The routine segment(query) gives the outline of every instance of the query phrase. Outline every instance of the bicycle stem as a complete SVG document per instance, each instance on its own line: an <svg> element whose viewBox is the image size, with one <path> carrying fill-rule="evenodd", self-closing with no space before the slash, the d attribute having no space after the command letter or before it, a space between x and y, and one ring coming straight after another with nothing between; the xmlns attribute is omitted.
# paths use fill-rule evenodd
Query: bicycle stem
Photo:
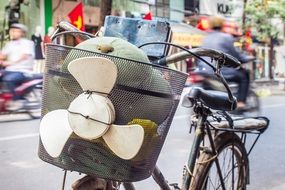
<svg viewBox="0 0 285 190"><path fill-rule="evenodd" d="M77 37L81 40L84 41L96 36L89 33L81 31L74 26L70 23L66 21L62 21L60 22L59 22L56 28L56 29L50 37L52 41L56 39L59 36L65 34L71 34Z"/></svg>
<svg viewBox="0 0 285 190"><path fill-rule="evenodd" d="M215 74L220 80L226 89L227 91L229 100L232 102L232 108L230 109L234 110L236 106L236 100L234 96L231 91L229 86L225 79L221 73L221 64L219 59L217 62Z"/></svg>

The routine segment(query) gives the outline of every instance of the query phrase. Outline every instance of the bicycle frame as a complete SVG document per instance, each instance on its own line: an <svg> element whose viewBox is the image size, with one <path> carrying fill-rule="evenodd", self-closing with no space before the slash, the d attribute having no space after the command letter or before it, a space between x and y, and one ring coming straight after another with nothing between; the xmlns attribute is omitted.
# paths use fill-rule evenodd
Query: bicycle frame
<svg viewBox="0 0 285 190"><path fill-rule="evenodd" d="M205 107L202 105L196 104L195 108L194 109L196 113L197 115L198 113L198 119L197 126L194 126L195 130L195 134L193 143L192 145L190 154L188 158L188 162L185 168L183 175L183 180L182 189L188 190L193 176L196 159L198 157L200 149L199 150L200 145L204 140L205 136L208 136L209 141L212 152L215 156L217 153L214 143L214 139L210 130L210 128L207 124L207 120L208 116L212 114L212 113L209 108ZM215 160L215 164L216 164L219 176L222 182L222 186L224 190L226 189L222 179L223 179L221 172L221 168L219 163L217 159L214 155L213 157Z"/></svg>
<svg viewBox="0 0 285 190"><path fill-rule="evenodd" d="M194 126L195 130L195 134L192 146L191 145L191 150L189 155L187 165L184 166L182 186L182 190L188 190L193 176L196 160L199 155L200 147L201 144L204 140L205 136L208 136L209 141L212 152L213 152L215 156L217 153L214 143L214 138L210 130L210 126L207 124L207 120L208 116L212 114L212 113L209 108L205 107L201 104L197 103L194 108L196 113L197 115L198 113L198 122L196 126ZM156 167L153 172L152 176L161 189L166 190L170 190L170 186L174 186L175 189L181 189L175 184L168 184L163 175L157 167ZM222 179L223 177L221 173L221 168L217 158L213 157L218 170L219 177L223 183ZM221 184L224 190L226 189L224 183Z"/></svg>
<svg viewBox="0 0 285 190"><path fill-rule="evenodd" d="M249 164L247 158L248 157L260 136L267 128L263 128L262 130L258 131L251 131L238 129L228 128L227 129L221 128L217 128L209 123L207 119L212 113L210 109L206 107L201 104L197 104L194 108L195 112L198 116L197 120L198 120L197 124L194 124L195 134L193 142L191 146L191 150L188 159L188 161L184 168L183 175L182 186L181 190L188 190L193 179L193 175L195 168L196 160L199 156L200 149L200 145L205 141L205 136L209 140L210 146L210 150L213 155L213 159L215 162L218 171L218 175L220 179L224 179L221 173L220 164L217 157L214 155L217 155L217 151L214 142L215 136L219 133L231 133L240 134L240 139L244 145L246 141L247 134L257 135L245 155L244 164L246 169L247 175L247 184L249 184ZM172 185L176 189L180 189L176 183L168 184L162 173L160 171L158 167L155 167L154 172L153 170L152 176L161 189L166 190L170 190ZM221 185L224 190L226 189L225 185L223 184L223 180L221 180L222 184ZM130 189L128 185L128 190L136 190L133 186Z"/></svg>
<svg viewBox="0 0 285 190"><path fill-rule="evenodd" d="M204 124L207 118L207 115L203 114L203 110L201 113L203 115L199 115L197 128L194 125L195 129L195 134L194 139L189 157L188 158L188 162L184 171L185 171L183 174L183 180L182 189L188 189L189 185L190 185L193 172L195 164L196 159L198 155L199 147L204 137L205 133L204 134L205 126ZM200 108L204 109L202 108L204 107L197 107L197 108L200 112Z"/></svg>

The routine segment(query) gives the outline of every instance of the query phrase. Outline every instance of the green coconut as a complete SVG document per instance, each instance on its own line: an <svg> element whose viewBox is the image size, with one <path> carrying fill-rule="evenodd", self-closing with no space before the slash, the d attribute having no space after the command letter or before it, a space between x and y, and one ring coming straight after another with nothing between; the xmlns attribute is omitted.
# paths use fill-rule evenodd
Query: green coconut
<svg viewBox="0 0 285 190"><path fill-rule="evenodd" d="M116 65L118 69L118 76L116 84L127 87L131 87L133 90L140 89L168 94L171 94L171 88L162 71L154 70L152 66L143 63L150 63L150 62L146 54L140 49L134 45L122 39L113 37L97 37L85 41L79 44L75 48L77 49L71 49L63 62L61 69L61 72L68 73L68 65L72 60L83 57L97 56L111 59ZM116 117L115 124L125 124L135 118L149 119L160 125L167 117L173 102L171 98L163 98L150 95L146 95L142 93L130 92L115 87L114 91L110 94L110 98L114 105L116 113ZM71 97L76 97L81 90L76 80L72 76L68 78L61 77L51 85L57 85L56 89L66 94ZM66 101L62 102L66 105ZM118 98L115 96L121 96ZM71 98L67 98L68 101Z"/></svg>
<svg viewBox="0 0 285 190"><path fill-rule="evenodd" d="M149 63L150 62L147 56L141 49L125 40L119 38L113 37L99 37L95 38L92 38L81 43L76 46L76 48L82 49L104 54L115 56L141 62Z"/></svg>
<svg viewBox="0 0 285 190"><path fill-rule="evenodd" d="M79 44L75 47L76 49L72 49L67 56L64 61L62 67L62 72L68 73L68 64L73 60L79 58L83 56L100 56L109 55L145 63L149 63L150 62L146 54L140 49L134 45L125 40L119 38L111 37L98 37L96 38L92 38L83 42ZM119 59L113 59L118 68L118 83L122 84L126 83L131 86L136 87L151 80L151 76L152 68L143 64L128 64L127 60ZM70 89L70 87L68 87L68 83L72 82L76 82L75 79L73 81L64 79L60 81L64 87L72 93L74 89ZM92 52L103 54L104 55L98 55L94 54L84 51L84 53L77 49L86 50Z"/></svg>

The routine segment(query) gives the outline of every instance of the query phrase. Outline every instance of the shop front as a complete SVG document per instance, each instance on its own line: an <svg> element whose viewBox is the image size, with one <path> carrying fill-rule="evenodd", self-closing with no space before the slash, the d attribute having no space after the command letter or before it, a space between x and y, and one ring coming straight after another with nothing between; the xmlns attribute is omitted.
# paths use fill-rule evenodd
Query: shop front
<svg viewBox="0 0 285 190"><path fill-rule="evenodd" d="M174 22L170 24L172 32L172 37L171 42L180 46L188 48L192 48L201 46L203 39L207 34L207 32L205 32L190 25L183 23L174 23ZM186 61L182 61L175 64L176 68L181 71L186 72L194 65L190 64L194 61L191 60L184 60ZM172 48L170 53L174 53L182 50L176 48Z"/></svg>

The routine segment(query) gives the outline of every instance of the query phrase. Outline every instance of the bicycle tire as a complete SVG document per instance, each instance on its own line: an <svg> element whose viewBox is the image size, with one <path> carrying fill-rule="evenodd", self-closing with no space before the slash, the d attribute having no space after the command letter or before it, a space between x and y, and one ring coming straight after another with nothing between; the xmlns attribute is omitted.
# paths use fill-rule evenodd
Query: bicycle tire
<svg viewBox="0 0 285 190"><path fill-rule="evenodd" d="M30 92L25 95L25 99L26 99L28 103L27 102L26 108L30 117L33 119L37 119L41 117L41 111L42 93L42 89L40 88L33 88Z"/></svg>
<svg viewBox="0 0 285 190"><path fill-rule="evenodd" d="M246 104L248 108L245 112L244 115L247 116L251 116L255 117L260 115L260 103L259 98L255 92L253 91L255 90L249 89L249 91L247 97Z"/></svg>
<svg viewBox="0 0 285 190"><path fill-rule="evenodd" d="M128 183L129 182L124 182L123 185L124 189L127 190L135 190L135 188L134 184L130 182Z"/></svg>
<svg viewBox="0 0 285 190"><path fill-rule="evenodd" d="M239 137L233 133L225 132L220 134L214 139L214 143L218 153L217 157L219 161L226 188L228 190L232 189L245 190L248 182L248 159L246 151L244 146ZM218 189L222 189L220 180L217 171L215 171L216 167L215 160L212 153L207 152L203 151L200 155L197 162L194 170L194 174L192 178L189 190L195 190ZM232 154L228 155L228 149L233 149L235 164L237 167L239 175L231 175L230 176L231 172L235 166L233 166L232 160L227 160L232 163L225 164L226 160L223 156L229 156L232 157ZM234 184L232 184L232 176L237 177L239 178L234 179ZM226 166L229 166L230 171L226 171L225 172ZM228 182L230 182L231 187L228 187ZM220 160L220 158L224 159L222 163ZM210 172L214 172L213 177L214 179L211 178L213 174ZM219 183L216 183L217 182L212 180L218 180ZM226 172L227 175L224 175Z"/></svg>

